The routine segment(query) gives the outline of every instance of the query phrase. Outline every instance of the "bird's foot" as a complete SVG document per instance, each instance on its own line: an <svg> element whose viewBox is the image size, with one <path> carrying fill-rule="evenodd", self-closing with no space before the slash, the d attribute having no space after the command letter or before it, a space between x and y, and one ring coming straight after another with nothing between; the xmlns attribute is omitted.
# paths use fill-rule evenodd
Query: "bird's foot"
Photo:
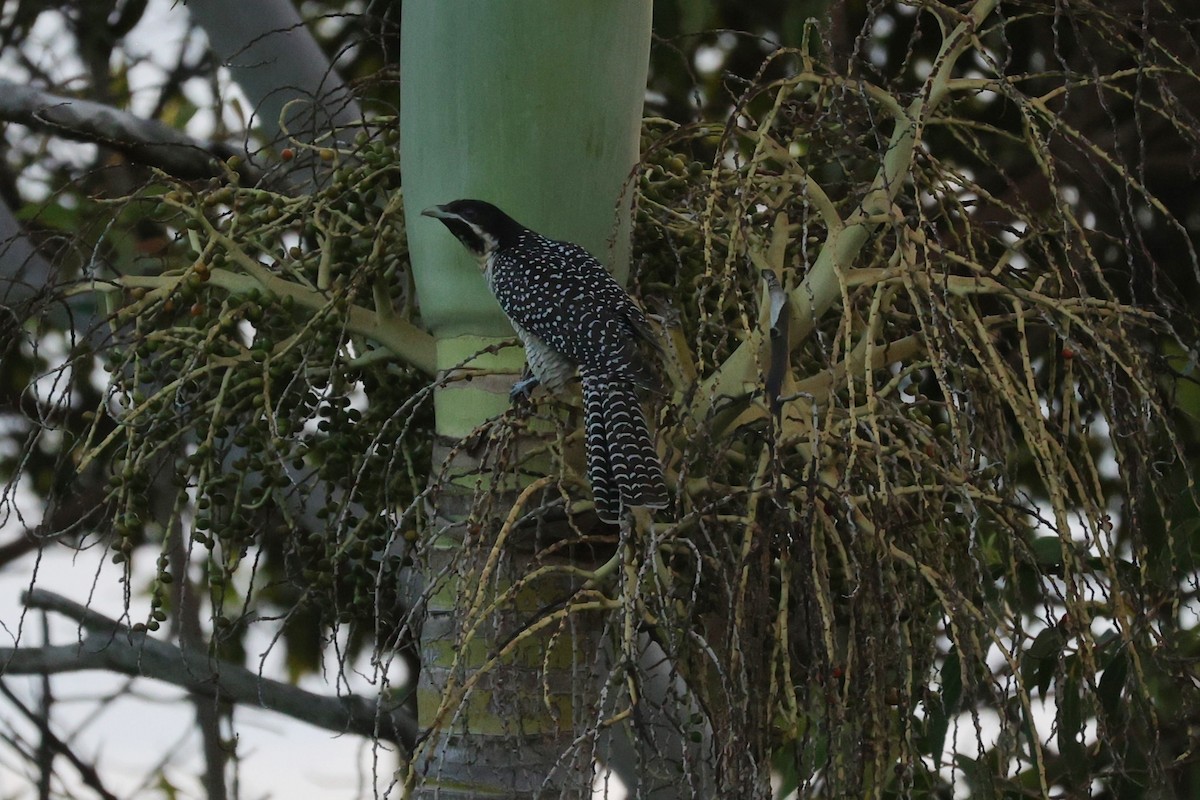
<svg viewBox="0 0 1200 800"><path fill-rule="evenodd" d="M514 383L509 394L511 401L515 403L523 401L527 401L531 399L532 391L540 384L540 380L535 376L530 375Z"/></svg>

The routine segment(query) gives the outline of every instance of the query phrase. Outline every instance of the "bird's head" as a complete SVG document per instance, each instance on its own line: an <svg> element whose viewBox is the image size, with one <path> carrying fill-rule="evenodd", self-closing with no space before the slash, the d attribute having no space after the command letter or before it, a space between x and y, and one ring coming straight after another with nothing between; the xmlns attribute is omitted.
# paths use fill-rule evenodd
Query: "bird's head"
<svg viewBox="0 0 1200 800"><path fill-rule="evenodd" d="M422 211L422 215L432 217L441 221L469 252L482 262L497 251L513 245L525 229L518 223L494 205L484 201L468 199L460 199L441 205L433 206Z"/></svg>

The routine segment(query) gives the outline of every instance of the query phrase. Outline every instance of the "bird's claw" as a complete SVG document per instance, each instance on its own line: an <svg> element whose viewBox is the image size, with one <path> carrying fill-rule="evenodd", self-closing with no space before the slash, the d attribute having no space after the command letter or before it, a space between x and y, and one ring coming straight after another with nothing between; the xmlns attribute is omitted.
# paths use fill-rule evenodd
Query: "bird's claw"
<svg viewBox="0 0 1200 800"><path fill-rule="evenodd" d="M509 394L511 402L527 401L531 398L532 390L541 383L538 378L534 376L530 376L522 379L513 384Z"/></svg>

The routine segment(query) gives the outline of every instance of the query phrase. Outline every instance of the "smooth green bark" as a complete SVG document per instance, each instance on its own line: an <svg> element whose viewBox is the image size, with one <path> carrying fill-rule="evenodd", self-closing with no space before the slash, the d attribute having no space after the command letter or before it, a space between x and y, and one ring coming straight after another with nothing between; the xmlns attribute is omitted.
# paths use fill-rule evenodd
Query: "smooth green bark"
<svg viewBox="0 0 1200 800"><path fill-rule="evenodd" d="M576 567L588 568L565 552L550 560L533 556L558 534L541 527L536 541L504 522L518 492L511 463L496 463L496 452L454 444L508 406L507 390L521 365L519 348L493 349L513 333L473 262L443 226L418 214L431 205L469 196L493 202L523 223L551 237L579 242L623 278L628 270L630 193L624 191L636 164L650 40L651 5L648 0L489 0L414 0L403 5L401 149L408 236L423 323L437 340L437 369L471 371L471 381L448 380L435 399L437 434L432 521L414 560L409 589L413 606L424 610L418 696L419 724L428 733L416 750L407 782L413 797L587 797L590 793L593 751L578 734L597 723L592 701L603 604L581 602L562 608L580 587ZM525 471L545 468L526 462Z"/></svg>
<svg viewBox="0 0 1200 800"><path fill-rule="evenodd" d="M627 178L637 161L650 38L651 4L648 0L590 0L568 3L555 0L480 3L475 0L419 0L405 4L402 31L402 162L409 240L424 323L437 336L479 335L508 336L512 334L469 257L439 223L417 218L423 207L469 196L495 203L524 224L548 236L580 243L623 278L628 270L629 238Z"/></svg>

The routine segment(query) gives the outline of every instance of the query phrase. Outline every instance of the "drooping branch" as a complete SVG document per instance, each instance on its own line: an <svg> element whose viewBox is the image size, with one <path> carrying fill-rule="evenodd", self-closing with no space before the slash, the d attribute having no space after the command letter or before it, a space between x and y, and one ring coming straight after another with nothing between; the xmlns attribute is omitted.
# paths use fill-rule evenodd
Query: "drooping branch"
<svg viewBox="0 0 1200 800"><path fill-rule="evenodd" d="M223 174L226 168L222 162L234 155L243 156L237 169L245 183L258 182L262 177L261 171L251 165L241 149L225 143L197 140L159 121L140 117L94 101L58 95L36 88L0 79L0 120L19 123L60 137L99 144L118 150L137 163L158 168L176 177L186 180L214 177Z"/></svg>
<svg viewBox="0 0 1200 800"><path fill-rule="evenodd" d="M89 633L77 644L27 648L0 648L0 672L7 674L51 674L95 669L164 681L192 692L219 698L227 702L268 709L337 733L350 733L374 739L394 742L409 750L416 736L416 721L399 708L377 704L356 695L333 697L315 694L257 674L242 667L198 652L183 650L152 637L53 592L37 589L27 592L23 599L26 607L54 611L77 621Z"/></svg>
<svg viewBox="0 0 1200 800"><path fill-rule="evenodd" d="M945 36L933 70L926 80L924 89L906 109L894 101L885 101L886 93L875 93L894 120L894 128L883 154L879 169L856 208L843 220L825 220L830 226L830 234L813 266L789 295L793 323L789 332L789 346L793 350L812 332L818 321L838 299L846 273L853 270L859 255L874 233L890 216L892 202L904 184L926 124L947 94L955 65L971 43L977 31L996 6L998 0L976 0L969 12L961 16L959 23ZM701 419L721 397L739 397L745 384L758 381L760 348L764 345L763 330L755 330L705 382L690 412L692 419Z"/></svg>

